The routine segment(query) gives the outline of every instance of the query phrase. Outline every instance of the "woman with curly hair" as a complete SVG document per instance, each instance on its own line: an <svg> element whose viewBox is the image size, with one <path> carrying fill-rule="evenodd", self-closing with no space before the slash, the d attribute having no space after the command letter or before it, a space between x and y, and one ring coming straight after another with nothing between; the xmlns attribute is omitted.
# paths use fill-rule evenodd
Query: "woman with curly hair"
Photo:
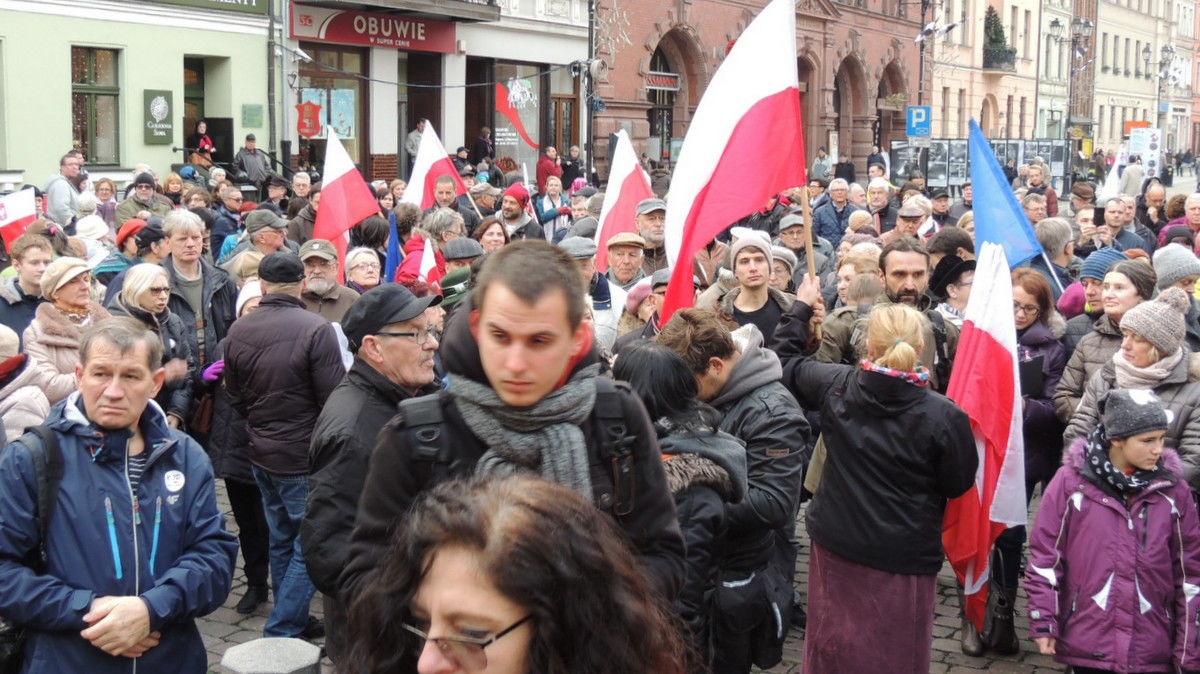
<svg viewBox="0 0 1200 674"><path fill-rule="evenodd" d="M361 674L446 671L518 674L685 673L689 662L679 622L651 588L611 520L602 511L570 489L533 477L496 478L445 482L422 497L398 526L390 551L350 608L348 671Z"/></svg>

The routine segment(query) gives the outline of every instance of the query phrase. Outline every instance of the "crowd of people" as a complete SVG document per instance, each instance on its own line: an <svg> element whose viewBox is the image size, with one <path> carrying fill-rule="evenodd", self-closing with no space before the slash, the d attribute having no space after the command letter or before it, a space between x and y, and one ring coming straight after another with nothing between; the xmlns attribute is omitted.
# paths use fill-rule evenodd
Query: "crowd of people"
<svg viewBox="0 0 1200 674"><path fill-rule="evenodd" d="M111 180L88 181L82 156L71 151L38 197L41 216L5 251L10 264L0 275L0 482L0 637L23 629L24 672L126 671L130 657L149 671L205 672L207 658L194 621L228 599L240 546L245 589L234 610L247 615L270 605L263 636L320 640L338 672L746 672L779 664L789 630L804 629L806 672L929 671L945 505L974 485L980 462L969 418L946 396L975 273L972 186L958 200L917 174L895 187L875 153L863 187L852 169L819 153L808 183L780 193L708 243L689 264L695 305L661 321L671 270L665 244L667 202L656 196L636 204L633 226L600 242L596 224L605 196L582 175L577 147L565 157L546 147L531 184L491 163L487 130L453 156L467 193L450 174L437 177L430 209L403 202L404 179L374 183L380 211L349 229L349 252L313 235L322 188L305 173L257 176L263 190L140 167L122 200ZM1012 272L1028 503L1042 493L1035 528L1009 528L995 544L986 628L961 617L962 652L1016 654L1023 636L1077 672L1200 671L1197 637L1200 531L1193 494L1200 486L1200 266L1200 194L1170 198L1157 180L1137 181L1136 160L1125 169L1129 192L1100 198L1086 181L1059 196L1043 163L1022 166L1012 185L1046 255ZM795 582L801 526L811 544L807 585ZM215 481L221 479L238 535L226 531ZM1029 613L1031 634L1017 634L1015 613ZM323 621L309 611L320 592Z"/></svg>

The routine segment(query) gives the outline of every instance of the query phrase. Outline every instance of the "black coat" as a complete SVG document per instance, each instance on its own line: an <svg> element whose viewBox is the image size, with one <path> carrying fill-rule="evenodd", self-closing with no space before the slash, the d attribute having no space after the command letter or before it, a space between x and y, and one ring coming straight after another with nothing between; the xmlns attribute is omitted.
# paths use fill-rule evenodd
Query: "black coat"
<svg viewBox="0 0 1200 674"><path fill-rule="evenodd" d="M172 382L165 382L155 399L166 413L173 415L184 421L190 419L193 391L199 374L196 361L188 345L188 332L181 319L173 313L169 309L156 316L138 307L129 307L118 298L108 308L113 316L128 316L136 319L159 336L164 346L162 360L163 365L176 358L187 363L188 369L186 376Z"/></svg>
<svg viewBox="0 0 1200 674"><path fill-rule="evenodd" d="M802 355L808 341L811 307L797 301L780 322L774 345L784 363L783 381L802 403L822 410L822 436L828 451L820 488L807 510L806 527L813 542L854 563L895 574L936 575L945 557L941 537L946 500L962 495L973 485L979 460L968 416L950 400L928 388L849 365L820 363Z"/></svg>
<svg viewBox="0 0 1200 674"><path fill-rule="evenodd" d="M258 309L242 318L230 329L225 349L224 386L229 393L232 407L246 418L249 430L251 462L265 470L282 475L301 475L309 472L308 452L311 435L322 407L345 373L335 330L328 321L307 310L302 300L291 295L272 293L263 296Z"/></svg>
<svg viewBox="0 0 1200 674"><path fill-rule="evenodd" d="M628 536L634 551L646 569L653 585L669 598L676 596L684 575L684 548L674 508L666 483L659 446L654 431L640 400L626 385L618 384L634 461L635 500L630 514L622 516L612 514L614 487L610 463L604 461L594 440L605 435L595 414L588 422L591 427L585 430L595 505L611 515ZM395 523L429 484L422 484L414 473L410 440L401 422L393 420L380 432L377 450L372 454L366 482L361 495L346 567L339 582L343 601L356 595L368 573L377 565L390 543ZM486 384L478 344L469 331L470 299L461 303L448 321L442 348L443 362L452 377L465 377ZM450 394L442 396L442 447L449 448L448 477L468 476L489 446L470 431ZM594 350L583 358L580 367L599 362Z"/></svg>
<svg viewBox="0 0 1200 674"><path fill-rule="evenodd" d="M256 484L252 471L252 465L249 459L249 435L245 418L234 409L228 392L219 380L210 384L201 384L211 389L214 394L212 427L205 448L213 464L214 474L222 479L231 480L246 484ZM215 360L222 360L225 344L224 340L218 344L214 354Z"/></svg>

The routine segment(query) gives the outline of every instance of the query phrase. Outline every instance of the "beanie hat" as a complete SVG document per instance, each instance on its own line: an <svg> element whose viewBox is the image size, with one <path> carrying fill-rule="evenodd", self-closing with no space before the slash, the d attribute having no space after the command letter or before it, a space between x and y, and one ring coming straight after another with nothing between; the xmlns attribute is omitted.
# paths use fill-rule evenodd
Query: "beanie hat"
<svg viewBox="0 0 1200 674"><path fill-rule="evenodd" d="M629 290L626 298L625 307L627 313L636 316L638 308L641 304L652 292L652 277L647 277L640 280Z"/></svg>
<svg viewBox="0 0 1200 674"><path fill-rule="evenodd" d="M242 287L236 299L235 310L235 317L240 317L244 307L249 300L262 296L262 289L261 282L257 279L250 279Z"/></svg>
<svg viewBox="0 0 1200 674"><path fill-rule="evenodd" d="M1122 439L1153 431L1164 430L1168 428L1173 416L1158 397L1151 391L1139 389L1112 389L1100 403L1101 419L1105 434L1110 439Z"/></svg>
<svg viewBox="0 0 1200 674"><path fill-rule="evenodd" d="M522 184L518 182L513 184L505 190L504 195L513 197L523 208L528 202L530 195L526 187Z"/></svg>
<svg viewBox="0 0 1200 674"><path fill-rule="evenodd" d="M1186 240L1188 248L1194 248L1195 242L1194 234L1188 225L1175 225L1166 228L1159 240L1163 244L1170 243L1177 238L1182 238Z"/></svg>
<svg viewBox="0 0 1200 674"><path fill-rule="evenodd" d="M1190 277L1200 276L1200 263L1193 251L1178 244L1168 244L1154 253L1153 258L1153 266L1157 276L1157 285L1159 289L1170 287L1184 279Z"/></svg>
<svg viewBox="0 0 1200 674"><path fill-rule="evenodd" d="M766 233L754 230L746 235L739 238L731 246L729 259L732 265L736 268L736 263L739 253L744 249L750 247L760 250L767 258L768 268L773 267L773 260L772 245Z"/></svg>
<svg viewBox="0 0 1200 674"><path fill-rule="evenodd" d="M1102 280L1112 265L1126 258L1124 254L1111 247L1107 247L1096 251L1086 258L1081 266L1080 279L1089 278Z"/></svg>
<svg viewBox="0 0 1200 674"><path fill-rule="evenodd" d="M1142 302L1125 313L1120 322L1121 329L1134 332L1153 344L1162 357L1172 355L1183 345L1186 334L1185 315L1190 305L1187 293L1177 288L1168 288L1153 300Z"/></svg>
<svg viewBox="0 0 1200 674"><path fill-rule="evenodd" d="M65 256L53 261L47 266L40 281L42 297L52 302L54 293L78 276L88 272L89 268L86 261L77 257Z"/></svg>
<svg viewBox="0 0 1200 674"><path fill-rule="evenodd" d="M789 273L795 273L798 262L797 256L790 250L782 246L773 246L771 252L772 259L776 261L781 261L788 267Z"/></svg>

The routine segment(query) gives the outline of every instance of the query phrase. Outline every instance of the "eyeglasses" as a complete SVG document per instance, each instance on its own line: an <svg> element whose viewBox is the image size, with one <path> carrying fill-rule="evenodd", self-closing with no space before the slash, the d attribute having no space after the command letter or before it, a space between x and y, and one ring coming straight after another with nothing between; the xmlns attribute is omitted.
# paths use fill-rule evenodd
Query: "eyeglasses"
<svg viewBox="0 0 1200 674"><path fill-rule="evenodd" d="M171 289L170 287L148 287L148 292L159 295L168 294L170 293Z"/></svg>
<svg viewBox="0 0 1200 674"><path fill-rule="evenodd" d="M372 333L377 336L390 337L399 337L412 338L418 347L423 347L427 345L431 337L436 339L437 329L435 325L430 325L419 331L395 332L380 332Z"/></svg>
<svg viewBox="0 0 1200 674"><path fill-rule="evenodd" d="M452 661L457 665L471 671L481 671L487 668L487 657L484 649L515 630L534 616L528 615L503 630L488 638L454 637L442 637L430 638L426 632L406 623L402 623L402 627L420 639L422 648L425 642L433 642L439 649L444 657Z"/></svg>
<svg viewBox="0 0 1200 674"><path fill-rule="evenodd" d="M377 271L381 269L381 265L378 263L372 263L369 262L365 263L361 263L353 265L350 269L353 270L361 269L369 271Z"/></svg>
<svg viewBox="0 0 1200 674"><path fill-rule="evenodd" d="M1040 309L1038 306L1030 305L1022 305L1014 301L1013 306L1014 313L1023 312L1028 317L1035 317L1040 313Z"/></svg>
<svg viewBox="0 0 1200 674"><path fill-rule="evenodd" d="M136 191L137 190L152 190L154 186L143 184L139 184L135 186Z"/></svg>

